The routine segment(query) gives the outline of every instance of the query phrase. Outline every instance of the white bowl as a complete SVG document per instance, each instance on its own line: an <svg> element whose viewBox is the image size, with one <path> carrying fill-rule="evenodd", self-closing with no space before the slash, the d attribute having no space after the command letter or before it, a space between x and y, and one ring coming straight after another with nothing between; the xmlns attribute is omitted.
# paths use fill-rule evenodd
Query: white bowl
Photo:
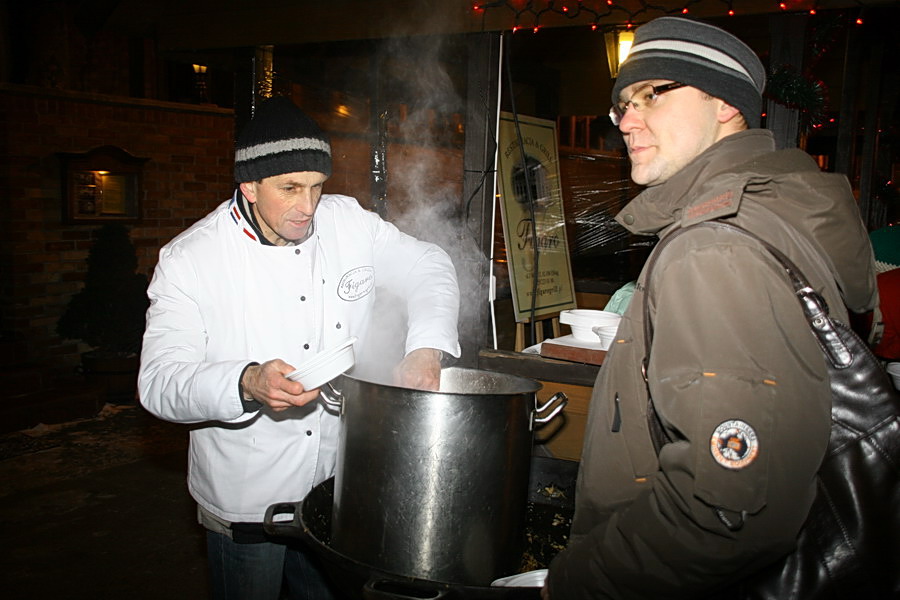
<svg viewBox="0 0 900 600"><path fill-rule="evenodd" d="M622 315L608 311L585 309L573 309L560 312L559 322L571 326L573 336L576 340L588 342L602 342L607 346L613 342Z"/></svg>
<svg viewBox="0 0 900 600"><path fill-rule="evenodd" d="M354 345L357 340L357 337L350 337L337 346L317 354L303 364L301 368L294 371L286 376L289 379L300 382L307 391L318 388L350 369L355 363Z"/></svg>
<svg viewBox="0 0 900 600"><path fill-rule="evenodd" d="M491 585L495 587L543 587L548 571L547 569L539 569L494 580Z"/></svg>
<svg viewBox="0 0 900 600"><path fill-rule="evenodd" d="M592 328L594 334L599 338L601 345L604 350L608 350L608 349L615 339L618 327L617 325L615 326L599 326Z"/></svg>
<svg viewBox="0 0 900 600"><path fill-rule="evenodd" d="M900 392L900 362L891 362L886 365L886 370L893 380L894 387Z"/></svg>

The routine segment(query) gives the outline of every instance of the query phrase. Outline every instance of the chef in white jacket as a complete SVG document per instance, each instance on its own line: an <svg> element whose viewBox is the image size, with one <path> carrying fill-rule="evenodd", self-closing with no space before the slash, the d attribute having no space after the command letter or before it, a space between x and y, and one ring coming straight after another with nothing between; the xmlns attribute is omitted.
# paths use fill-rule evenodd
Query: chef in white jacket
<svg viewBox="0 0 900 600"><path fill-rule="evenodd" d="M291 598L329 598L326 582L316 574L315 558L294 545L270 540L261 528L265 511L272 503L302 499L313 487L334 474L339 418L316 399L319 393L285 377L321 351L354 336L360 349L377 326L373 318L376 290L383 287L407 302L408 324L404 357L393 373L399 385L435 390L439 385L441 358L459 357L457 330L459 290L451 258L437 246L411 238L346 196L322 194L322 186L331 173L331 146L320 128L288 98L278 97L263 102L238 138L235 160L236 189L234 196L163 247L148 293L151 301L141 357L139 388L141 404L158 417L169 421L200 424L190 432L189 491L198 504L199 521L207 530L208 559L214 598L279 599L283 577Z"/></svg>

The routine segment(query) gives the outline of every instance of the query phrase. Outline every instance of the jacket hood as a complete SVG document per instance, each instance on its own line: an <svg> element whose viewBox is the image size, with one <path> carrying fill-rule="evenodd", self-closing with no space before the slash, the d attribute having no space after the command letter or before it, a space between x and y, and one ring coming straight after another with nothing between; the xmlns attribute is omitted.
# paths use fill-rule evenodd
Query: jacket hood
<svg viewBox="0 0 900 600"><path fill-rule="evenodd" d="M782 223L773 226L789 231L787 235L799 235L812 245L828 265L850 309L859 312L872 309L878 303L873 253L848 181L844 175L823 172L808 154L798 149L774 151L774 138L769 130L753 129L734 134L714 144L683 169L664 183L647 189L630 202L615 219L634 234L665 236L667 228L684 227L703 221L734 217L737 223L764 231L772 228L771 212L780 217ZM741 204L751 202L754 208L741 212Z"/></svg>
<svg viewBox="0 0 900 600"><path fill-rule="evenodd" d="M771 152L775 149L774 139L770 131L762 129L749 129L729 136L713 144L677 173L662 184L648 188L636 197L617 214L615 219L633 233L640 235L654 235L681 219L682 210L706 200L703 190L709 186L705 184L718 174L759 155ZM737 212L739 197L734 199L734 207L724 207L708 218L718 218ZM720 189L717 184L713 189Z"/></svg>

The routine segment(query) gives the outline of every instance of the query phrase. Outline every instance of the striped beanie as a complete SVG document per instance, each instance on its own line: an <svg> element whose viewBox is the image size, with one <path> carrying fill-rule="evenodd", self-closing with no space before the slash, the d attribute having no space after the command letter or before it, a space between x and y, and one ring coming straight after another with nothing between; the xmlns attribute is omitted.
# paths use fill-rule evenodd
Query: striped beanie
<svg viewBox="0 0 900 600"><path fill-rule="evenodd" d="M250 121L238 137L235 152L235 180L240 183L260 180L264 178L287 173L313 171L330 176L332 168L331 149L329 141L315 122L303 112L288 97L276 96L261 103Z"/></svg>
<svg viewBox="0 0 900 600"><path fill-rule="evenodd" d="M758 56L741 40L720 28L701 22L679 17L660 17L636 29L634 42L627 58L622 65L612 91L612 100L614 104L620 101L619 95L623 89L632 84L647 80L662 79L687 84L725 101L739 110L750 128L759 127L762 107L762 94L766 78L765 70Z"/></svg>

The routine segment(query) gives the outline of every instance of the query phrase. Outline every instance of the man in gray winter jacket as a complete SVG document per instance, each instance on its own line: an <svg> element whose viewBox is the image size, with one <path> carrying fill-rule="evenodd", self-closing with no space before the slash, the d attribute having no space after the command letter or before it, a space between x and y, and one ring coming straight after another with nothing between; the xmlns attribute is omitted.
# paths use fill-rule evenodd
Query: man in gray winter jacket
<svg viewBox="0 0 900 600"><path fill-rule="evenodd" d="M649 281L644 270L594 389L576 495L576 510L570 544L552 563L542 595L557 600L703 597L790 553L815 496L815 477L829 439L831 394L825 362L784 273L757 241L735 233L701 228L675 239L658 258ZM611 117L624 136L635 182L648 187L615 217L631 232L665 238L680 228L715 219L734 223L767 240L794 261L829 304L833 316L846 322L846 308L863 313L878 304L872 249L845 177L821 172L811 158L799 150L775 151L772 135L759 127L765 71L756 54L737 38L714 26L681 18L663 17L638 28L633 48L614 85ZM648 421L648 389L669 442L658 455L652 444ZM653 330L651 348L645 348L642 307L647 302ZM641 364L649 352L646 384Z"/></svg>

